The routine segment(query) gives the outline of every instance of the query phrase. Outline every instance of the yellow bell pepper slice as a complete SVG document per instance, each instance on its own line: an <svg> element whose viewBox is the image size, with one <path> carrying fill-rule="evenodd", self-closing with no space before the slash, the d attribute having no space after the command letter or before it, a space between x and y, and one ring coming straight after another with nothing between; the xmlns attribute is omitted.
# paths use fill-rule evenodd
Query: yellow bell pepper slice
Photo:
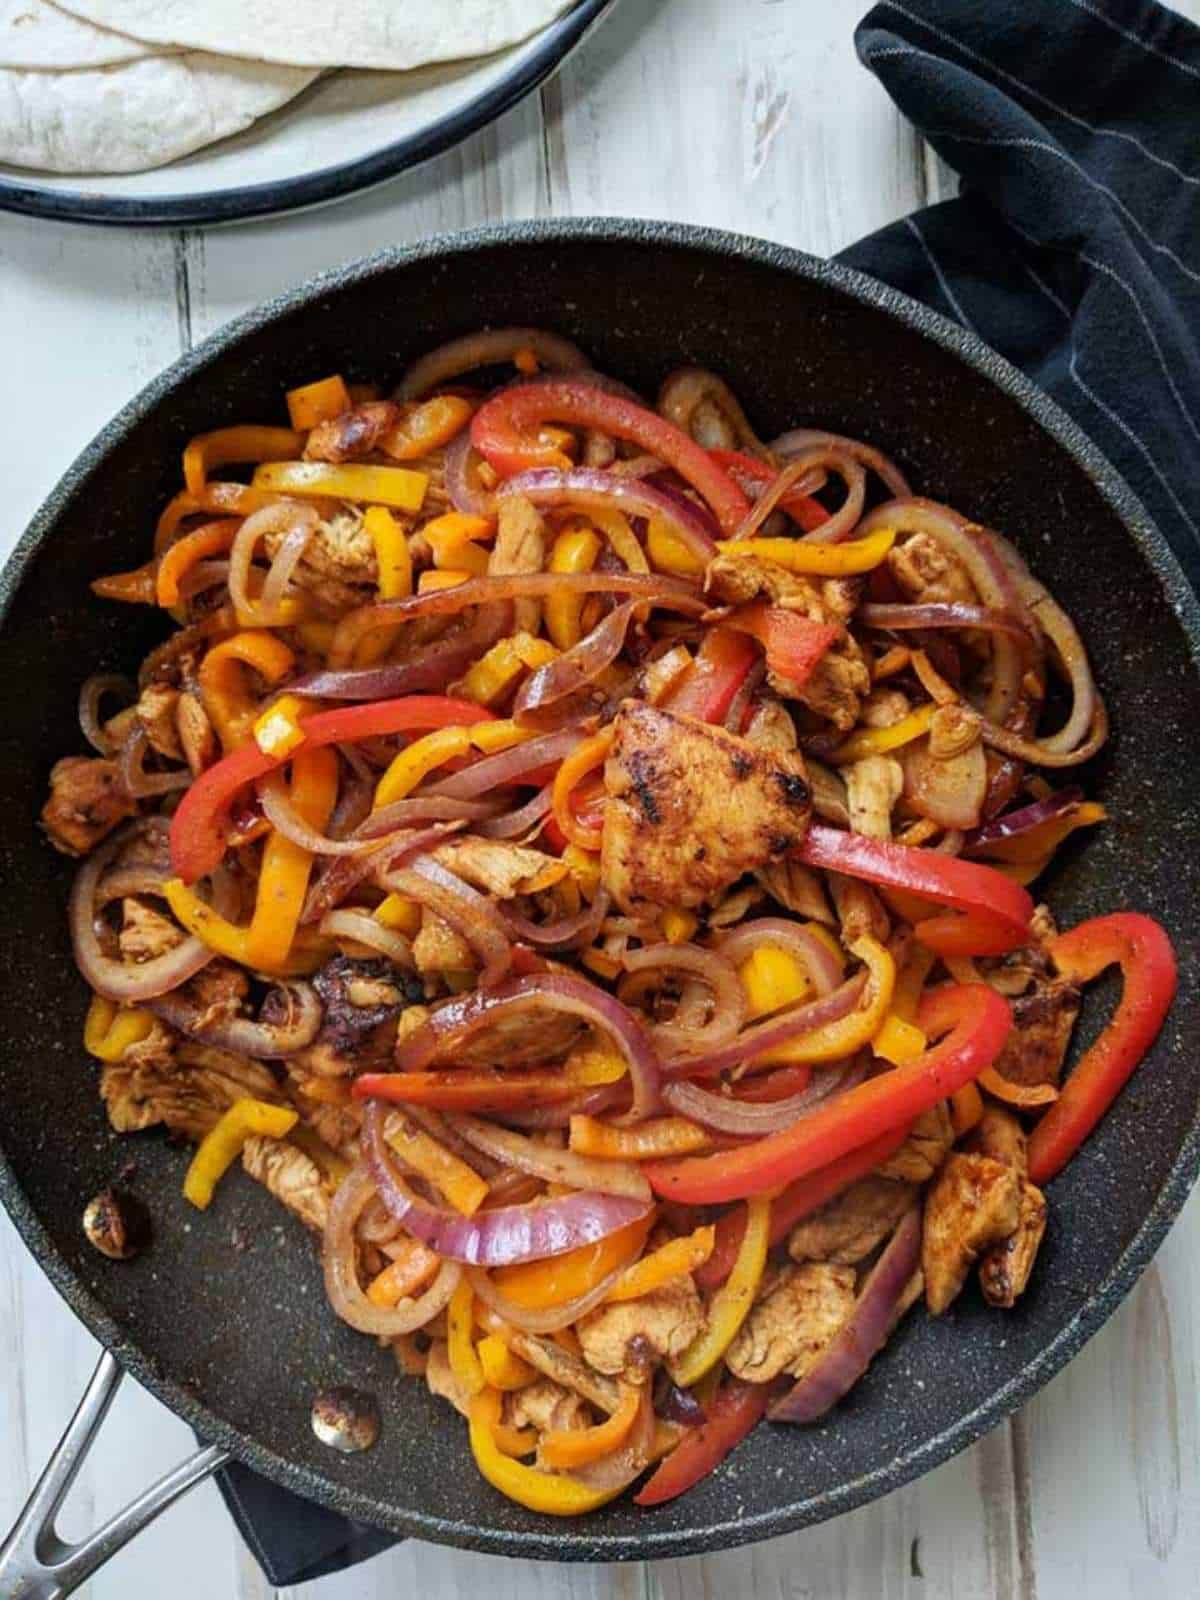
<svg viewBox="0 0 1200 1600"><path fill-rule="evenodd" d="M286 465L302 454L305 442L303 432L268 426L239 425L196 436L188 444L183 455L183 473L187 492L193 495L203 495L209 472L215 468L231 464L271 462Z"/></svg>
<svg viewBox="0 0 1200 1600"><path fill-rule="evenodd" d="M312 702L290 694L284 694L256 718L252 726L254 739L264 754L279 758L289 755L303 740L305 736L301 718L312 709Z"/></svg>
<svg viewBox="0 0 1200 1600"><path fill-rule="evenodd" d="M352 406L351 396L343 378L337 374L290 390L286 395L286 404L293 429L307 431L350 410Z"/></svg>
<svg viewBox="0 0 1200 1600"><path fill-rule="evenodd" d="M279 966L288 956L302 913L313 863L313 855L275 830L266 841L261 862L255 909L245 940L245 960L251 967L268 971ZM292 764L290 802L303 821L319 832L325 830L337 799L338 761L336 751L329 747L299 750Z"/></svg>
<svg viewBox="0 0 1200 1600"><path fill-rule="evenodd" d="M672 532L657 518L652 517L648 524L646 547L650 562L656 570L686 576L698 575L704 571L704 563L677 535Z"/></svg>
<svg viewBox="0 0 1200 1600"><path fill-rule="evenodd" d="M574 574L591 572L601 551L601 539L589 525L574 525L560 533L554 543L547 566L551 573ZM567 650L580 641L583 597L575 594L549 595L543 603L544 626L554 644L561 650Z"/></svg>
<svg viewBox="0 0 1200 1600"><path fill-rule="evenodd" d="M464 428L471 418L473 407L464 397L453 395L439 395L417 405L406 413L381 441L381 449L396 461L418 459L448 443Z"/></svg>
<svg viewBox="0 0 1200 1600"><path fill-rule="evenodd" d="M447 1355L452 1372L460 1385L469 1396L476 1396L484 1389L485 1383L483 1370L473 1344L474 1322L474 1297L470 1283L464 1275L454 1291L447 1306Z"/></svg>
<svg viewBox="0 0 1200 1600"><path fill-rule="evenodd" d="M751 1309L766 1264L770 1221L771 1195L754 1196L747 1203L747 1222L744 1235L730 1275L710 1302L707 1326L670 1368L674 1381L683 1388L694 1384L715 1366L733 1340Z"/></svg>
<svg viewBox="0 0 1200 1600"><path fill-rule="evenodd" d="M569 1148L575 1153L601 1159L636 1161L666 1158L709 1151L713 1144L712 1136L698 1124L684 1117L665 1116L650 1119L628 1128L618 1127L580 1112L570 1117Z"/></svg>
<svg viewBox="0 0 1200 1600"><path fill-rule="evenodd" d="M363 504L383 505L411 514L418 512L423 504L428 484L428 474L403 468L358 463L338 464L315 462L270 460L257 467L252 480L252 487L303 497L332 498Z"/></svg>
<svg viewBox="0 0 1200 1600"><path fill-rule="evenodd" d="M477 575L465 569L428 569L420 574L417 586L418 595L456 587Z"/></svg>
<svg viewBox="0 0 1200 1600"><path fill-rule="evenodd" d="M514 1352L496 1334L487 1334L475 1347L486 1384L491 1388L505 1392L510 1392L526 1387L538 1378L537 1371Z"/></svg>
<svg viewBox="0 0 1200 1600"><path fill-rule="evenodd" d="M522 631L498 642L477 662L470 667L457 687L457 692L482 705L491 705L513 689L524 671L540 668L556 658L560 652L553 644Z"/></svg>
<svg viewBox="0 0 1200 1600"><path fill-rule="evenodd" d="M578 885L584 895L591 901L600 886L600 867L596 856L593 852L580 849L576 844L568 844L562 855L561 859L567 866L572 878Z"/></svg>
<svg viewBox="0 0 1200 1600"><path fill-rule="evenodd" d="M495 530L495 523L491 518L452 511L432 519L421 528L420 533L430 545L436 564L441 567L455 566L455 561L449 558L458 551L469 548L475 554L483 554L486 562L486 552L479 552L479 542L491 538Z"/></svg>
<svg viewBox="0 0 1200 1600"><path fill-rule="evenodd" d="M471 745L485 754L494 754L529 740L533 735L533 730L522 727L510 719L499 719L492 721L483 721L469 725L467 730Z"/></svg>
<svg viewBox="0 0 1200 1600"><path fill-rule="evenodd" d="M399 1130L388 1134L388 1142L403 1162L436 1187L453 1207L464 1215L473 1215L488 1197L488 1184L468 1164L415 1123L406 1121Z"/></svg>
<svg viewBox="0 0 1200 1600"><path fill-rule="evenodd" d="M469 754L471 746L468 730L460 725L435 730L413 741L395 756L376 786L373 809L379 809L409 795L428 774L449 760Z"/></svg>
<svg viewBox="0 0 1200 1600"><path fill-rule="evenodd" d="M238 633L213 646L204 656L198 673L200 693L204 708L227 750L233 750L246 740L259 713L257 700L250 691L243 668L251 668L271 687L291 673L294 666L294 654L277 636L264 630L250 629Z"/></svg>
<svg viewBox="0 0 1200 1600"><path fill-rule="evenodd" d="M660 916L660 926L665 940L672 945L684 944L690 940L699 926L699 920L695 913L678 909L668 909Z"/></svg>
<svg viewBox="0 0 1200 1600"><path fill-rule="evenodd" d="M864 935L852 945L853 952L868 968L867 986L859 1005L845 1017L817 1029L756 1058L760 1063L819 1063L843 1059L869 1043L882 1028L892 1007L895 978L895 964L889 952L872 936Z"/></svg>
<svg viewBox="0 0 1200 1600"><path fill-rule="evenodd" d="M552 786L552 814L566 840L582 849L597 852L601 849L601 830L586 827L577 821L570 804L571 793L583 777L605 762L614 737L613 729L609 727L583 741L560 765Z"/></svg>
<svg viewBox="0 0 1200 1600"><path fill-rule="evenodd" d="M106 1063L113 1063L121 1060L127 1048L144 1040L151 1032L155 1019L150 1012L139 1009L120 1007L101 995L94 995L85 1022L83 1041L86 1050L94 1057Z"/></svg>
<svg viewBox="0 0 1200 1600"><path fill-rule="evenodd" d="M873 1040L871 1047L875 1055L897 1066L913 1060L925 1050L927 1043L926 1035L913 1024L897 1015L894 1008Z"/></svg>
<svg viewBox="0 0 1200 1600"><path fill-rule="evenodd" d="M296 624L296 631L305 647L318 655L327 656L332 646L336 625L331 621L315 619L300 622Z"/></svg>
<svg viewBox="0 0 1200 1600"><path fill-rule="evenodd" d="M364 514L363 525L374 546L378 569L377 585L380 600L388 600L408 597L412 591L412 564L406 533L385 506L373 505Z"/></svg>
<svg viewBox="0 0 1200 1600"><path fill-rule="evenodd" d="M502 1397L498 1391L486 1388L470 1401L469 1434L472 1453L482 1475L495 1488L513 1501L542 1514L574 1517L585 1514L609 1502L623 1492L623 1488L592 1489L577 1479L556 1473L547 1473L521 1463L504 1454L497 1443Z"/></svg>
<svg viewBox="0 0 1200 1600"><path fill-rule="evenodd" d="M721 555L742 558L763 558L783 566L794 573L824 577L859 575L870 571L880 565L895 542L896 530L881 529L865 537L840 544L809 543L799 539L785 538L752 538L740 541L726 540L719 545Z"/></svg>
<svg viewBox="0 0 1200 1600"><path fill-rule="evenodd" d="M811 985L804 967L788 950L762 944L740 965L739 974L749 1001L749 1018L754 1019L766 1016L805 1000L811 992Z"/></svg>
<svg viewBox="0 0 1200 1600"><path fill-rule="evenodd" d="M880 755L909 744L927 732L938 708L931 703L922 706L887 727L861 729L850 735L827 759L835 765L850 763L872 755Z"/></svg>
<svg viewBox="0 0 1200 1600"><path fill-rule="evenodd" d="M183 1194L190 1203L200 1209L206 1209L212 1201L217 1183L240 1154L247 1140L253 1135L282 1138L291 1132L299 1117L295 1110L250 1098L237 1100L202 1140L191 1161L184 1181Z"/></svg>
<svg viewBox="0 0 1200 1600"><path fill-rule="evenodd" d="M715 1227L710 1225L697 1228L692 1234L672 1239L627 1269L606 1297L607 1303L620 1302L636 1299L658 1290L664 1285L699 1268L711 1255L715 1242Z"/></svg>
<svg viewBox="0 0 1200 1600"><path fill-rule="evenodd" d="M612 981L619 977L624 970L622 962L596 947L591 947L580 952L579 960L586 968L607 981Z"/></svg>
<svg viewBox="0 0 1200 1600"><path fill-rule="evenodd" d="M373 912L374 918L387 928L413 938L419 932L422 918L422 909L418 903L398 893L390 893Z"/></svg>

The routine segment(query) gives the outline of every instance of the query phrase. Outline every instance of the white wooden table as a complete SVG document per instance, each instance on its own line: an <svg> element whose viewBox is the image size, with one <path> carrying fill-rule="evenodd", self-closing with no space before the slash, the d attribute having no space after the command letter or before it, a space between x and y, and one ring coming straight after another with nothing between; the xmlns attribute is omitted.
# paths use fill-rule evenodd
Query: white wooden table
<svg viewBox="0 0 1200 1600"><path fill-rule="evenodd" d="M318 213L216 232L108 232L0 217L0 341L7 369L4 553L75 452L150 376L234 314L316 271L381 247L471 225L536 215L604 213L684 219L767 236L825 255L944 192L945 176L854 56L850 37L864 0L624 0L614 15L558 78L496 125L417 173ZM291 1600L354 1600L410 1594L556 1600L761 1596L792 1600L951 1600L1182 1599L1200 1594L1200 1428L1194 1396L1200 1349L1200 1203L1194 1199L1153 1266L1109 1325L1059 1379L1010 1423L918 1483L820 1528L727 1555L621 1567L558 1567L469 1555L411 1541L351 1572L283 1593ZM9 1525L91 1372L97 1347L49 1287L6 1219L0 1218L0 1525ZM235 1533L214 1487L203 1485L91 1580L89 1600L258 1600L272 1593ZM128 1382L68 1508L64 1531L79 1535L192 1448L188 1430L152 1398ZM1200 20L1200 0L1179 7Z"/></svg>

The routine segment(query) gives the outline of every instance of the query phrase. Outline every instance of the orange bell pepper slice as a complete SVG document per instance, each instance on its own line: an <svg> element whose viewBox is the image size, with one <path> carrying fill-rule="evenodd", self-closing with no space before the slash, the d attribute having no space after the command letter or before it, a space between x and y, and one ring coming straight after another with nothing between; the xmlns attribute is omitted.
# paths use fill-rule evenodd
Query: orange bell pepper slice
<svg viewBox="0 0 1200 1600"><path fill-rule="evenodd" d="M546 1309L574 1300L587 1293L619 1267L637 1257L653 1224L655 1214L651 1212L591 1245L585 1245L555 1257L496 1269L491 1273L491 1281L497 1290L516 1305L526 1309Z"/></svg>
<svg viewBox="0 0 1200 1600"><path fill-rule="evenodd" d="M542 1437L540 1458L547 1466L565 1469L576 1468L601 1459L620 1448L633 1428L643 1399L641 1389L622 1386L620 1407L603 1422L589 1428L577 1430L549 1430Z"/></svg>

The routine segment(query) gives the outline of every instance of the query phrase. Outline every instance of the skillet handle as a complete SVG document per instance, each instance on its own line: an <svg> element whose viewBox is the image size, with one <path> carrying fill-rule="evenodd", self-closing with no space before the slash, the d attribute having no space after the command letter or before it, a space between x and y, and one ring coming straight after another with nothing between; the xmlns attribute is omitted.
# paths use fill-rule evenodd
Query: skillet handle
<svg viewBox="0 0 1200 1600"><path fill-rule="evenodd" d="M7 1600L57 1600L68 1595L187 1490L209 1476L229 1459L228 1452L215 1445L203 1448L159 1480L87 1538L70 1546L55 1531L55 1519L104 1421L124 1372L112 1354L105 1350L72 1419L10 1533L0 1548L0 1595Z"/></svg>

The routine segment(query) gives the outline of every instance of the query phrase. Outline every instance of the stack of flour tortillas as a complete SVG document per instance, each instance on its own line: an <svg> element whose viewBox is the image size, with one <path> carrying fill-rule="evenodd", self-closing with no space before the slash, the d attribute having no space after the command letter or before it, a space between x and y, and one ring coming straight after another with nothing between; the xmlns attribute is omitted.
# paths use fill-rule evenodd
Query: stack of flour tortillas
<svg viewBox="0 0 1200 1600"><path fill-rule="evenodd" d="M0 163L64 173L128 173L159 166L244 129L297 95L325 69L347 67L402 71L435 62L491 54L531 35L568 7L570 0L64 0L0 0Z"/></svg>

